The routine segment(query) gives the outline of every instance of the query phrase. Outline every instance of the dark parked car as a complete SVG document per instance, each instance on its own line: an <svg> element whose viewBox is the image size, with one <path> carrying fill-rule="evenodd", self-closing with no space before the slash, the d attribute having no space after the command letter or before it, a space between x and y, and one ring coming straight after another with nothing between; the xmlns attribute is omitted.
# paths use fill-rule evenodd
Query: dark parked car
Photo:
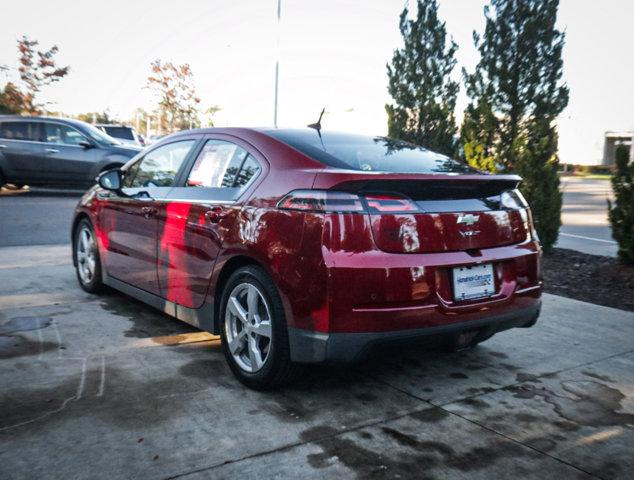
<svg viewBox="0 0 634 480"><path fill-rule="evenodd" d="M105 170L120 167L139 152L140 148L128 147L89 124L76 120L48 117L0 116L0 186L9 183L20 186L25 184L39 186L86 186L92 184L97 174Z"/></svg>
<svg viewBox="0 0 634 480"><path fill-rule="evenodd" d="M134 128L125 125L105 124L96 124L95 126L110 136L118 140L123 144L137 146L145 146L145 139L140 135L137 132Z"/></svg>
<svg viewBox="0 0 634 480"><path fill-rule="evenodd" d="M541 306L540 248L527 204L517 189L519 176L483 174L457 161L410 144L385 138L303 130L225 129L185 131L167 137L118 170L102 173L97 184L85 194L76 209L72 232L74 261L80 286L88 292L98 292L105 283L203 330L221 335L224 354L234 374L249 387L266 388L284 383L298 371L298 363L357 361L375 344L430 335L454 349L471 347L504 329L533 326Z"/></svg>

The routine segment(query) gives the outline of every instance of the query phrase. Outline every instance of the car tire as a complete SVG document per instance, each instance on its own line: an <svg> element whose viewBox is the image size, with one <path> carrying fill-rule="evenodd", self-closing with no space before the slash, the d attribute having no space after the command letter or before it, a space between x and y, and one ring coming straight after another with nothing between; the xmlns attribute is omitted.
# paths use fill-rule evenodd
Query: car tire
<svg viewBox="0 0 634 480"><path fill-rule="evenodd" d="M6 183L6 181L4 176L1 171L0 174L0 188L2 188Z"/></svg>
<svg viewBox="0 0 634 480"><path fill-rule="evenodd" d="M220 306L220 328L223 352L231 370L240 382L252 389L263 390L278 388L291 382L298 374L301 367L291 361L287 325L283 304L274 282L264 270L255 266L246 266L235 271L228 280L223 290ZM268 338L265 333L271 333Z"/></svg>
<svg viewBox="0 0 634 480"><path fill-rule="evenodd" d="M73 241L73 256L77 278L82 289L89 293L95 294L103 291L104 287L102 280L102 271L99 254L97 238L93 227L90 221L86 217L80 221L75 229Z"/></svg>

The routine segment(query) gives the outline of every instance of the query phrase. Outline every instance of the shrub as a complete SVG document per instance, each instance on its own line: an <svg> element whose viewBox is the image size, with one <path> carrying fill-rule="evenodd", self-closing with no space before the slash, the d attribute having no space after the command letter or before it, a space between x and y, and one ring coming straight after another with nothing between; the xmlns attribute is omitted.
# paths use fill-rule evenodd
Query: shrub
<svg viewBox="0 0 634 480"><path fill-rule="evenodd" d="M609 218L612 228L612 235L618 244L618 255L621 262L625 264L634 265L634 187L633 183L634 173L634 163L630 162L629 155L629 149L621 144L617 149L616 154L616 170L611 179L612 186L614 194L614 202L608 201Z"/></svg>

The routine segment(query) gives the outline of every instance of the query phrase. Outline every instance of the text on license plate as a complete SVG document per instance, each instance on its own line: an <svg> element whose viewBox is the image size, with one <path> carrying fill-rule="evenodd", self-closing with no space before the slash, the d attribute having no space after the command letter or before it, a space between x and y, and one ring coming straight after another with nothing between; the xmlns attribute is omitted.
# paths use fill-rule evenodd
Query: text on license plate
<svg viewBox="0 0 634 480"><path fill-rule="evenodd" d="M468 267L455 267L453 270L453 287L455 300L466 300L491 296L495 293L495 287L493 269L492 264L484 264L482 265L476 265Z"/></svg>

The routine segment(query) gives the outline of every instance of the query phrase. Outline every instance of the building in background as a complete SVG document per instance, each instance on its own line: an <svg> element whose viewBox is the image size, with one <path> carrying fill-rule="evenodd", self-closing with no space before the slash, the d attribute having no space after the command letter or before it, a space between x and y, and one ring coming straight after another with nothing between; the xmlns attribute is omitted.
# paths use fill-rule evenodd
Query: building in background
<svg viewBox="0 0 634 480"><path fill-rule="evenodd" d="M604 142L604 151L602 165L610 166L615 164L615 158L616 148L620 145L624 145L628 147L630 152L630 160L634 162L634 150L633 146L634 142L634 131L629 131L613 132L609 131L605 133Z"/></svg>

